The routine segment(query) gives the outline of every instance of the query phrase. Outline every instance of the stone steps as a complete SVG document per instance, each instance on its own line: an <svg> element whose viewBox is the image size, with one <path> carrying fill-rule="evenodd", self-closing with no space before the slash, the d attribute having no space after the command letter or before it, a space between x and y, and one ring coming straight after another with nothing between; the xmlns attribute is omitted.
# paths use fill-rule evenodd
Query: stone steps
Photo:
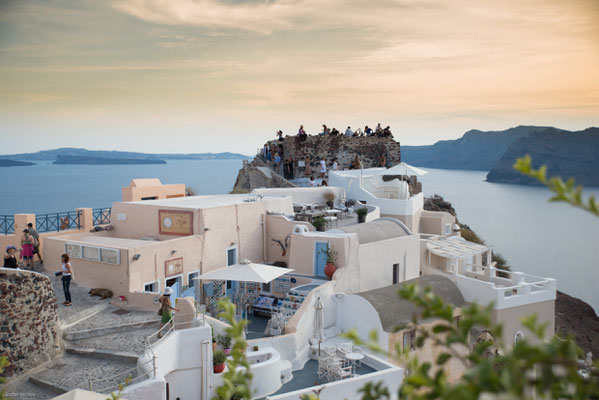
<svg viewBox="0 0 599 400"><path fill-rule="evenodd" d="M113 352L134 354L138 356L142 354L144 350L144 342L146 337L151 335L157 331L160 325L157 322L152 324L144 324L125 330L124 329L100 335L91 335L77 339L65 340L67 349L78 349L93 350Z"/></svg>
<svg viewBox="0 0 599 400"><path fill-rule="evenodd" d="M108 360L87 355L74 354L68 353L60 357L55 359L45 370L37 372L29 377L29 382L46 390L50 390L56 393L62 393L77 388L89 390L90 386L89 382L92 381L92 390L104 393L109 393L117 390L117 385L123 383L128 376L136 377L136 370L128 371L136 368L136 362L123 357ZM97 381L100 379L105 379L107 380Z"/></svg>

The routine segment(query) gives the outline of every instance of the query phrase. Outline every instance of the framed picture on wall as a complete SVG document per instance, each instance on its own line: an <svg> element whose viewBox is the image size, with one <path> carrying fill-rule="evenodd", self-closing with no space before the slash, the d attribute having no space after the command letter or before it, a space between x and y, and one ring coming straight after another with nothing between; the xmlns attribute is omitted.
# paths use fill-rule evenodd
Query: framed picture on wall
<svg viewBox="0 0 599 400"><path fill-rule="evenodd" d="M187 236L193 234L193 211L167 210L159 210L159 233L165 235Z"/></svg>
<svg viewBox="0 0 599 400"><path fill-rule="evenodd" d="M183 272L183 259L184 258L180 257L178 258L167 260L165 262L165 276L167 277L182 274Z"/></svg>

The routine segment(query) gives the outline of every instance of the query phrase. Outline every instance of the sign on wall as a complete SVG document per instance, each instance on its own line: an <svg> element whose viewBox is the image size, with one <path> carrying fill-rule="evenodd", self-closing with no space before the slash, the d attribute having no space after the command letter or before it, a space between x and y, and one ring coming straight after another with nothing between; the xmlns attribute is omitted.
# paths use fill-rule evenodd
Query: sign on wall
<svg viewBox="0 0 599 400"><path fill-rule="evenodd" d="M169 235L187 236L193 234L193 211L165 210L159 210L159 230L160 234Z"/></svg>
<svg viewBox="0 0 599 400"><path fill-rule="evenodd" d="M93 246L89 246L72 243L65 243L65 253L69 255L70 258L75 259L83 259L85 260L99 262L116 265L120 265L120 249L108 248Z"/></svg>
<svg viewBox="0 0 599 400"><path fill-rule="evenodd" d="M183 272L183 258L181 257L165 261L165 276L167 277L182 274Z"/></svg>

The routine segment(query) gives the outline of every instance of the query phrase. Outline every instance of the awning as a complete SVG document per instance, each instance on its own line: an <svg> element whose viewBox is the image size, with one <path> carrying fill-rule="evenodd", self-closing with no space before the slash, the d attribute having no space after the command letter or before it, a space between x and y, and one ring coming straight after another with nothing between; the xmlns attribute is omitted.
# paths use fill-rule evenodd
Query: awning
<svg viewBox="0 0 599 400"><path fill-rule="evenodd" d="M295 270L292 269L284 268L261 264L252 263L245 259L242 263L232 265L208 272L193 279L200 280L223 280L247 282L268 283L281 276Z"/></svg>
<svg viewBox="0 0 599 400"><path fill-rule="evenodd" d="M427 244L427 249L432 253L446 258L461 259L469 258L476 255L484 253L490 250L490 248L486 246L467 241L461 237L457 236L446 238L430 240Z"/></svg>
<svg viewBox="0 0 599 400"><path fill-rule="evenodd" d="M421 176L426 174L429 172L410 165L404 162L402 162L388 169L380 171L378 174L381 175L416 175Z"/></svg>

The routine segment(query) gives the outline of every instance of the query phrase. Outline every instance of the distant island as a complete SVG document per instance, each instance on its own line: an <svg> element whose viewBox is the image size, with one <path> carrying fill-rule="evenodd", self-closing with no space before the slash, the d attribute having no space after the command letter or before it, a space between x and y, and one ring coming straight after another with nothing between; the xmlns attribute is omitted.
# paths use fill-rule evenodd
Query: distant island
<svg viewBox="0 0 599 400"><path fill-rule="evenodd" d="M530 185L538 185L535 181L520 174L511 168L517 158L529 154L532 158L534 168L544 164L548 167L548 177L558 175L565 179L572 177L579 183L588 186L599 186L599 128L591 128L581 131L573 132L551 127L529 126L520 126L501 131L491 131L469 130L460 139L440 141L430 146L401 146L401 161L417 166L445 169L456 169L490 171L486 178L488 182Z"/></svg>
<svg viewBox="0 0 599 400"><path fill-rule="evenodd" d="M58 155L56 160L52 164L73 165L122 165L145 164L166 164L166 160L154 159L132 159L128 158L106 157L73 156L71 155Z"/></svg>
<svg viewBox="0 0 599 400"><path fill-rule="evenodd" d="M9 155L0 155L0 160L50 161L57 161L59 156L71 156L89 158L118 159L133 160L151 160L155 161L174 160L204 160L227 159L247 159L252 158L241 154L228 152L216 153L169 154L156 154L135 152L115 151L89 150L81 148L59 148L57 149L47 150L30 153L24 153Z"/></svg>
<svg viewBox="0 0 599 400"><path fill-rule="evenodd" d="M22 166L26 166L37 165L34 163L30 162L20 161L5 159L0 159L0 167L7 167Z"/></svg>
<svg viewBox="0 0 599 400"><path fill-rule="evenodd" d="M508 149L487 176L487 182L533 185L538 185L538 182L515 171L512 167L518 157L529 154L533 161L533 167L537 168L541 165L547 165L547 177L561 176L564 180L569 177L574 177L577 183L587 186L599 186L599 128L589 128L582 131L570 132L552 128L539 132L535 132L525 137L520 138L510 145Z"/></svg>

